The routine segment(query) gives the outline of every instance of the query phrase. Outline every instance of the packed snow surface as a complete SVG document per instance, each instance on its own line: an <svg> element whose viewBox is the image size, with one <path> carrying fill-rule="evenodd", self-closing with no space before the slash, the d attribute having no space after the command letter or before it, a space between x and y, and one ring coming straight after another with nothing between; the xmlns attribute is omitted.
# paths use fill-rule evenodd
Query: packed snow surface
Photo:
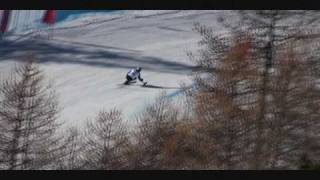
<svg viewBox="0 0 320 180"><path fill-rule="evenodd" d="M24 36L16 36L8 37L0 42L0 74L4 78L16 63L22 60L23 56L32 52L37 59L40 66L44 71L48 80L53 81L59 99L61 110L59 119L69 126L81 127L88 118L94 118L100 110L116 108L122 110L124 118L130 123L134 123L134 118L147 104L152 103L154 99L161 91L165 90L169 96L173 98L178 94L181 82L187 85L192 85L190 74L194 66L187 55L187 51L195 52L199 48L197 43L200 39L200 35L192 30L195 22L213 27L216 33L225 30L218 22L218 16L230 15L229 11L173 11L122 11L111 13L88 14L82 18L71 19L57 24L53 31L53 39L45 39L44 32L38 32L30 33ZM137 66L142 67L142 78L155 87L151 88L145 88L138 86L139 82L132 86L122 86L127 72Z"/></svg>

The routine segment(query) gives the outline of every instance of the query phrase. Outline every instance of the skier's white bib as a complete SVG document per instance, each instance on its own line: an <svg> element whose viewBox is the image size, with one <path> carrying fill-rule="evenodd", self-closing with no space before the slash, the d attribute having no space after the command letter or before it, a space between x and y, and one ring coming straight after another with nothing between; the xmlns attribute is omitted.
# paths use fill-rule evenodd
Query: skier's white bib
<svg viewBox="0 0 320 180"><path fill-rule="evenodd" d="M128 77L129 75L132 79L136 79L139 75L139 72L134 69L130 70L128 73Z"/></svg>

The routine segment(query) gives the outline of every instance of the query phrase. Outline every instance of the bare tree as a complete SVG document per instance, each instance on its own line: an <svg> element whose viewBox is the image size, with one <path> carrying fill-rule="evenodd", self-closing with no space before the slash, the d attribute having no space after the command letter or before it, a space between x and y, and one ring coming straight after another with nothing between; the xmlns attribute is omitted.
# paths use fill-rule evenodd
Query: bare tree
<svg viewBox="0 0 320 180"><path fill-rule="evenodd" d="M135 141L133 147L135 153L131 156L130 160L134 162L134 169L202 169L206 167L202 165L206 161L205 157L199 152L201 148L197 145L200 143L193 134L193 128L195 128L194 124L184 116L178 108L167 98L164 92L155 100L155 102L147 107L138 117L138 126L135 132Z"/></svg>
<svg viewBox="0 0 320 180"><path fill-rule="evenodd" d="M120 111L114 109L108 112L102 110L98 115L95 121L89 121L87 127L85 138L85 154L84 156L85 168L92 169L101 169L105 170L116 169L122 169L126 168L126 160L124 155L125 153L126 147L128 144L128 139L126 127L123 124Z"/></svg>
<svg viewBox="0 0 320 180"><path fill-rule="evenodd" d="M57 136L56 131L59 126L57 122L58 105L56 96L50 84L46 86L44 84L44 77L43 73L35 63L31 60L16 68L9 78L3 81L0 91L0 143L1 148L0 152L2 159L1 168L6 169L44 169L49 168L57 157L57 151L60 138Z"/></svg>
<svg viewBox="0 0 320 180"><path fill-rule="evenodd" d="M319 32L313 30L318 28L317 26L320 15L319 11L289 10L252 10L250 11L237 11L240 18L239 23L235 23L240 26L235 26L229 23L223 23L233 31L236 32L245 34L249 32L254 38L252 49L255 53L255 60L259 62L262 72L262 85L260 91L260 107L257 122L257 142L262 142L264 132L262 131L264 122L267 121L267 109L269 105L268 96L272 96L272 93L268 92L273 65L277 63L275 57L279 53L283 50L286 51L287 43L299 40L308 40L309 43L317 37ZM257 144L255 151L255 159L252 167L259 168L261 163L260 159L262 154L263 148L260 144ZM309 61L314 67L318 67L319 63L315 60L315 53L306 53L313 61Z"/></svg>
<svg viewBox="0 0 320 180"><path fill-rule="evenodd" d="M72 126L65 134L65 138L62 140L61 145L60 154L63 155L58 159L56 163L57 167L54 169L71 170L79 170L84 168L85 167L85 163L83 158L84 154L84 150L85 148L83 138L85 137L81 134L80 134L79 130L73 127Z"/></svg>
<svg viewBox="0 0 320 180"><path fill-rule="evenodd" d="M288 41L282 47L272 48L272 56L257 48L257 35L248 31L245 35L241 33L218 35L214 35L212 29L197 24L196 29L204 38L199 42L206 47L200 50L200 57L191 56L201 70L195 73L196 91L192 94L194 101L197 117L202 123L204 141L210 143L212 153L211 160L216 167L224 169L243 168L259 169L266 168L286 168L293 167L301 151L308 151L316 156L317 139L319 134L315 127L319 127L317 106L319 91L316 86L316 78L309 57L318 52L303 51L310 46L304 41ZM301 150L301 146L305 148L307 143L312 148ZM270 61L272 57L272 67Z"/></svg>
<svg viewBox="0 0 320 180"><path fill-rule="evenodd" d="M140 164L137 165L137 168L146 169L151 169L164 168L161 160L163 159L161 154L164 141L175 132L177 117L176 119L177 112L169 108L171 107L167 99L162 94L156 101L153 105L147 107L143 113L139 115L137 131L138 130L135 134L137 141L135 148L138 148L139 162Z"/></svg>
<svg viewBox="0 0 320 180"><path fill-rule="evenodd" d="M250 51L251 44L250 37L239 39L224 38L218 37L212 38L207 30L202 27L197 27L204 36L203 42L207 43L207 49L202 50L199 58L195 59L197 64L204 68L196 74L195 82L197 88L193 95L193 102L196 114L195 118L200 124L198 133L201 134L202 140L208 144L208 148L211 153L208 157L215 168L222 169L237 169L248 168L248 162L252 153L252 137L257 107L257 90L259 79L259 74L255 65L254 60Z"/></svg>
<svg viewBox="0 0 320 180"><path fill-rule="evenodd" d="M269 135L270 139L269 144L271 147L269 152L273 154L272 155L270 167L290 167L290 164L294 164L302 154L306 154L315 160L319 160L319 144L319 137L320 133L319 128L320 124L319 117L320 113L319 108L320 96L318 87L316 85L317 77L312 73L312 68L304 56L299 55L293 48L288 48L288 50L277 57L279 63L275 65L275 74L272 78L271 91L273 99L271 101L269 111L272 117L268 124L270 131Z"/></svg>

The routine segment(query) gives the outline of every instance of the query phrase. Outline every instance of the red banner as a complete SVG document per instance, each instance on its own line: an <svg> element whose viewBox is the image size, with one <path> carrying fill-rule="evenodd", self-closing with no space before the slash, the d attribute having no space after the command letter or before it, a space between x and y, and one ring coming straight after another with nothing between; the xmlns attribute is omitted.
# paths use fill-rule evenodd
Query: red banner
<svg viewBox="0 0 320 180"><path fill-rule="evenodd" d="M9 20L11 10L4 10L2 16L0 27L1 33L5 33L7 31Z"/></svg>
<svg viewBox="0 0 320 180"><path fill-rule="evenodd" d="M55 10L47 10L44 15L42 22L47 24L51 25L55 23L56 14Z"/></svg>

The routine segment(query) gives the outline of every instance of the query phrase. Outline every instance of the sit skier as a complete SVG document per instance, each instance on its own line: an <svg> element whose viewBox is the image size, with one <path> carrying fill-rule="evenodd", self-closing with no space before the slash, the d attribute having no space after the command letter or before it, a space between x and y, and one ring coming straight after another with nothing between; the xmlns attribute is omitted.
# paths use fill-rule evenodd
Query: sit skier
<svg viewBox="0 0 320 180"><path fill-rule="evenodd" d="M142 83L143 81L143 85L146 85L147 83L146 81L145 83L141 77L141 73L140 75L141 69L141 67L136 67L138 68L132 69L127 73L126 78L126 82L123 84L127 84L126 85L132 82L134 82L135 84L137 77Z"/></svg>

